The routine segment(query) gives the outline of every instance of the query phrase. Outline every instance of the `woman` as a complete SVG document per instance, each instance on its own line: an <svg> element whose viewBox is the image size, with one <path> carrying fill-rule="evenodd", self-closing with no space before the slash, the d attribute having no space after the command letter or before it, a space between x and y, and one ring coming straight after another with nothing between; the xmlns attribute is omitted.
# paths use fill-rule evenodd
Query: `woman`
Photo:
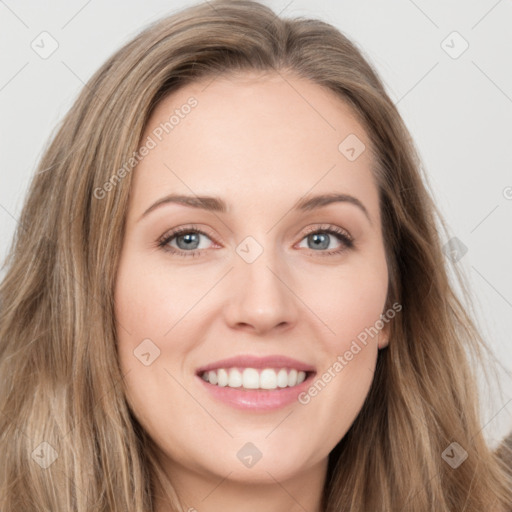
<svg viewBox="0 0 512 512"><path fill-rule="evenodd" d="M486 353L486 345L450 286L436 223L445 228L420 174L420 162L404 124L376 74L353 44L334 28L316 20L283 20L257 2L220 0L194 6L151 26L111 57L89 81L42 158L25 205L1 290L0 340L2 463L0 471L0 510L165 511L175 510L450 511L509 510L512 503L510 474L503 445L500 457L489 449L481 433L473 363Z"/></svg>

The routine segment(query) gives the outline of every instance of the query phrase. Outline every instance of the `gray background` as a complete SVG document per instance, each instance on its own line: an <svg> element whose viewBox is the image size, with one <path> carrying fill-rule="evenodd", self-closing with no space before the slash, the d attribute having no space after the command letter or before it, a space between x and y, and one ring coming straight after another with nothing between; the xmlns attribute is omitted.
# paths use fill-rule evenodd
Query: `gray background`
<svg viewBox="0 0 512 512"><path fill-rule="evenodd" d="M360 1L265 0L266 4L282 15L320 18L335 25L358 45L378 70L391 97L397 105L418 147L436 199L452 233L467 247L467 252L457 261L449 261L449 265L459 265L468 275L476 303L479 326L501 362L512 372L512 256L512 30L512 2L505 0L430 2L424 0ZM46 141L89 77L110 55L149 23L196 2L154 0L142 2L63 1L0 1L0 263L5 259L30 179ZM503 389L481 387L485 402L482 417L485 437L494 445L512 426L512 376L501 370L499 376ZM51 55L44 55L53 45L59 45Z"/></svg>

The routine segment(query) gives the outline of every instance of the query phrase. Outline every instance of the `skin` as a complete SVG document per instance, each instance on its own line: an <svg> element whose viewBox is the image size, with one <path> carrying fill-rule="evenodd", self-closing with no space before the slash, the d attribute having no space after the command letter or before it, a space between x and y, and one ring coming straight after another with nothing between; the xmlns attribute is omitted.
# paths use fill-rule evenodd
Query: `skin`
<svg viewBox="0 0 512 512"><path fill-rule="evenodd" d="M378 201L378 189L371 173L370 140L347 105L336 95L311 82L288 75L249 72L191 84L171 94L159 104L150 119L143 141L193 95L199 104L136 166L115 293L119 358L125 379L126 397L137 418L158 446L160 459L185 505L201 512L319 510L329 453L345 434L360 411L372 381L378 350L388 343L387 325L306 405L295 403L275 411L259 412L235 409L210 397L194 374L198 367L237 354L289 356L313 365L320 377L367 327L373 326L384 311L388 280ZM199 256L182 258L157 247L157 240L174 228L193 224L210 235L200 235ZM169 193L218 196L229 204L225 214L169 203L156 208L141 219L144 210ZM301 197L334 192L349 194L361 200L370 218L352 203L336 203L303 213L292 209ZM329 248L315 248L305 227L337 226L351 234L355 245L331 256L323 253L345 247L334 235L328 235ZM340 142L353 132L368 148L354 161L350 161L337 149ZM236 247L250 235L264 248L262 254L250 264L237 254ZM147 367L133 353L143 339L151 339L161 352ZM236 456L245 442L252 442L262 453L261 459L249 469ZM176 239L169 243L176 251L186 252ZM163 502L157 501L158 512L171 510Z"/></svg>

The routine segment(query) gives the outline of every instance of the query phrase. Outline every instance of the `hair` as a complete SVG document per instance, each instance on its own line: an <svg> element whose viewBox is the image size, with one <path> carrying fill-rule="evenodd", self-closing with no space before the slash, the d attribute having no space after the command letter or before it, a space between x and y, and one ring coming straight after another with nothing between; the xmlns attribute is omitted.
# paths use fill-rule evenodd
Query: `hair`
<svg viewBox="0 0 512 512"><path fill-rule="evenodd" d="M89 80L49 141L33 178L6 263L6 273L0 288L0 451L0 508L2 512L56 510L153 512L156 493L163 493L173 510L182 510L180 500L158 462L156 446L138 423L127 404L117 352L113 293L133 172L117 173L138 149L151 112L164 97L187 84L209 78L253 70L303 78L333 92L352 109L370 138L374 176L378 185L382 227L389 274L387 308L398 301L404 307L391 323L389 347L380 350L372 386L361 410L348 432L330 453L322 511L453 511L512 510L512 476L505 442L497 453L487 445L482 433L476 370L490 351L449 278L439 233L448 230L431 196L418 153L404 123L379 78L356 45L334 27L320 20L279 18L267 6L248 0L211 0L155 22L113 54ZM469 454L466 460L454 470L441 455L455 441ZM458 268L453 268L466 300L469 293ZM44 469L34 461L43 453L52 463Z"/></svg>

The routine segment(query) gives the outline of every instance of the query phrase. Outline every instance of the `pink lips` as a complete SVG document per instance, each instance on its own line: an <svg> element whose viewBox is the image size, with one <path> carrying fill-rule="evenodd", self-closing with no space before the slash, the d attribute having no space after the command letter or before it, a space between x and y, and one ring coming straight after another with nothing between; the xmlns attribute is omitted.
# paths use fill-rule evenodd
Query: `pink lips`
<svg viewBox="0 0 512 512"><path fill-rule="evenodd" d="M315 373L314 367L295 359L280 355L260 357L246 355L220 360L197 369L196 376L201 386L216 400L239 409L255 411L270 411L284 407L298 401L298 395L303 392L310 386ZM302 383L292 387L278 388L271 390L250 390L239 388L222 387L210 384L201 378L203 372L223 368L228 369L233 367L262 369L267 368L290 368L307 372L306 378Z"/></svg>

